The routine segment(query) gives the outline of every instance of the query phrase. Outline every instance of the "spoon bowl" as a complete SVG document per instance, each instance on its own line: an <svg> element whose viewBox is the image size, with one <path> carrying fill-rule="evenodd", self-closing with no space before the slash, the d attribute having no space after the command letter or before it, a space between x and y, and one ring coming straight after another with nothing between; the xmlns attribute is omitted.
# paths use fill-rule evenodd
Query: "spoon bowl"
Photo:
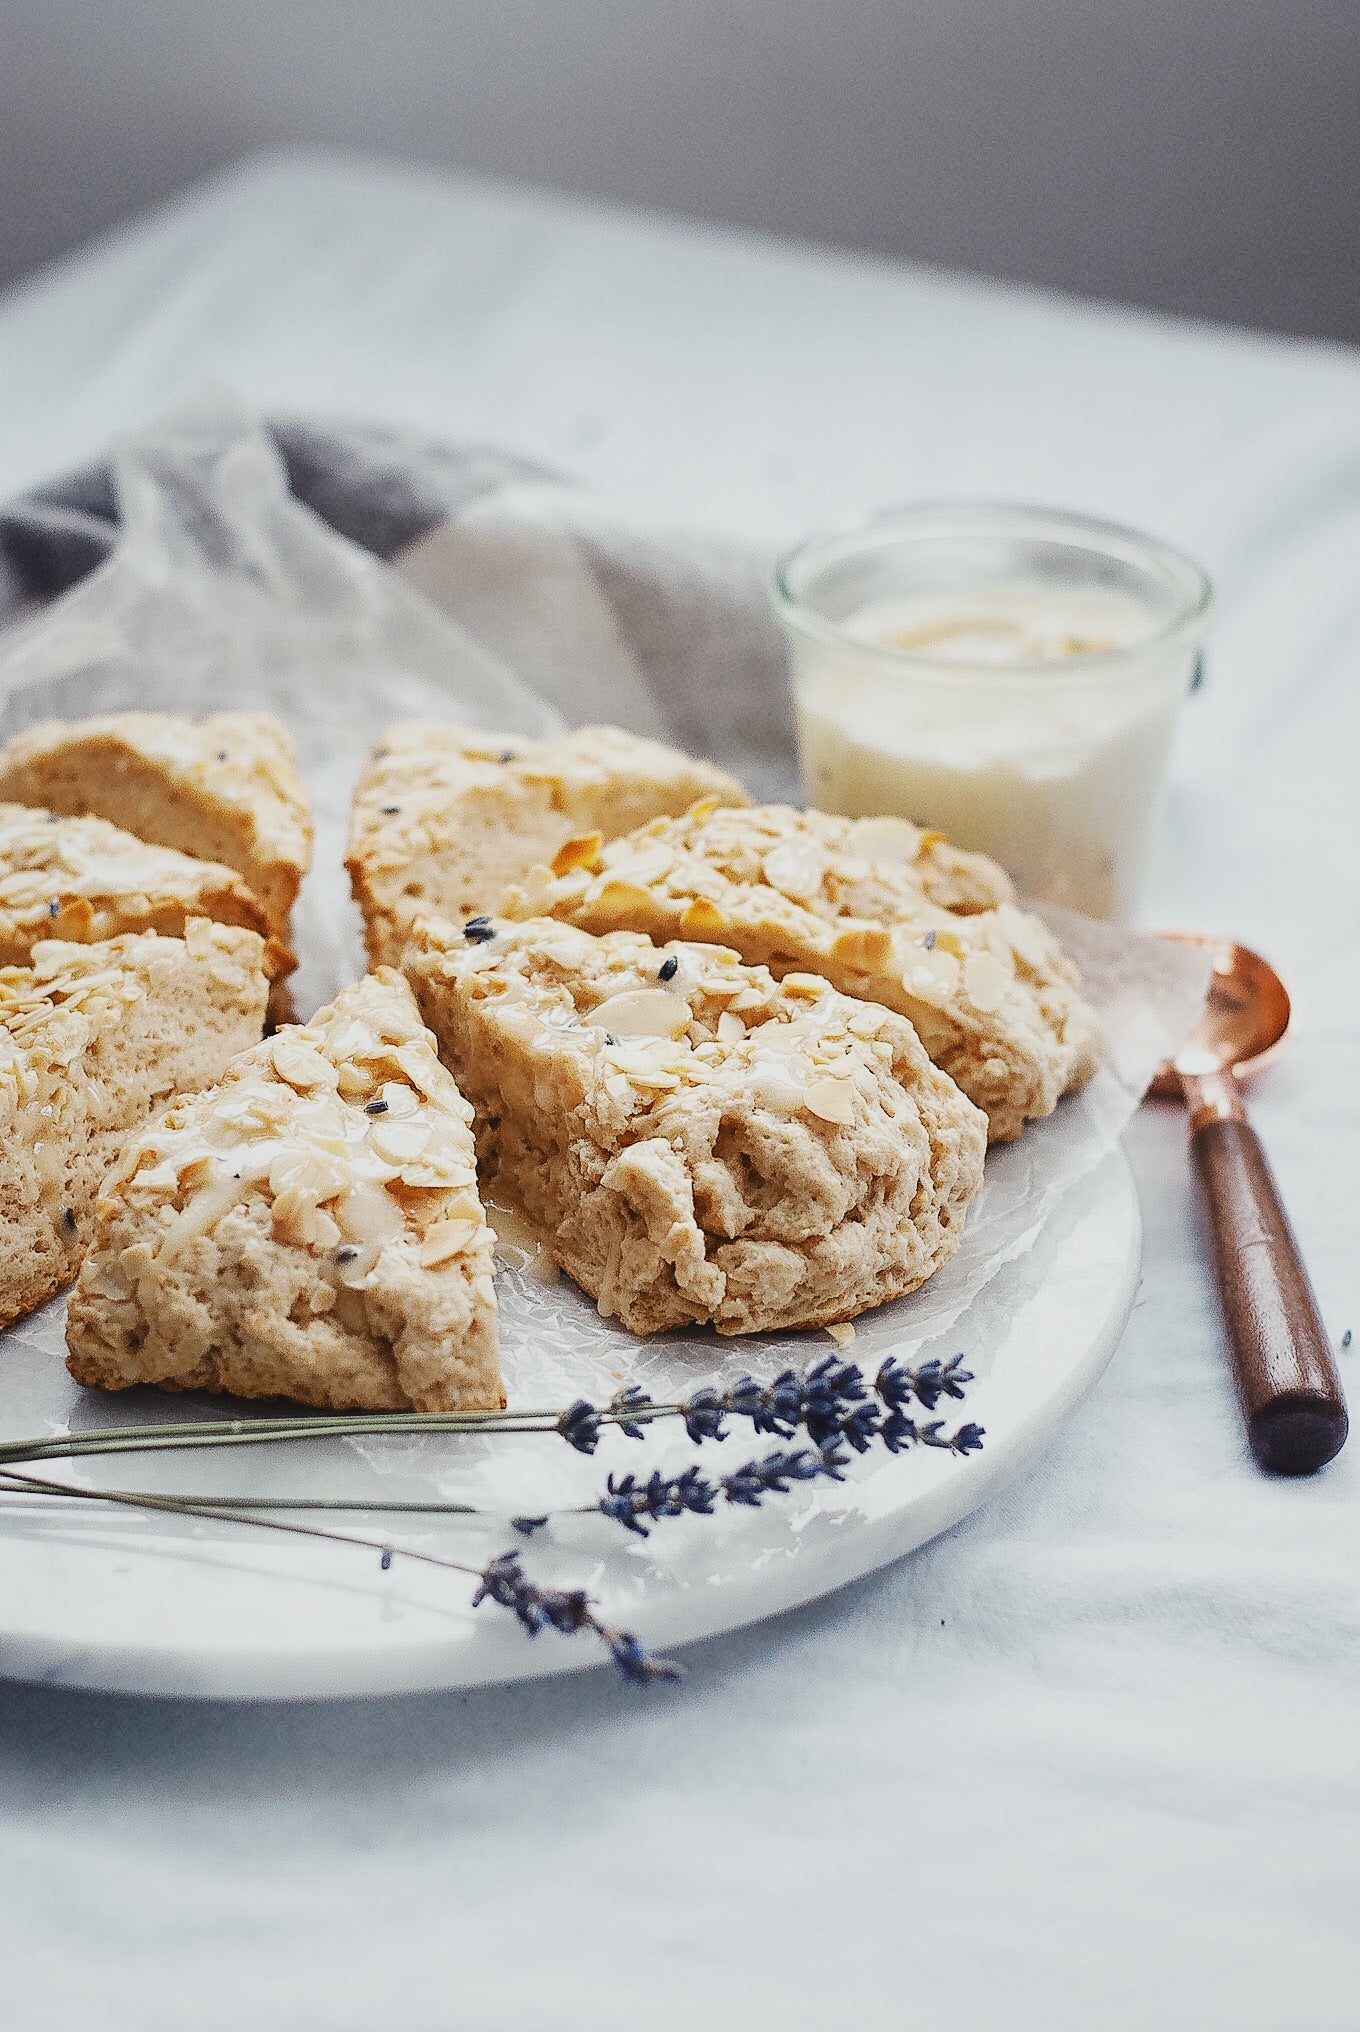
<svg viewBox="0 0 1360 2032"><path fill-rule="evenodd" d="M1291 1015L1290 998L1280 977L1264 958L1251 949L1225 938L1182 931L1159 934L1206 951L1212 957L1213 971L1205 1008L1198 1024L1175 1057L1161 1066L1149 1091L1160 1099L1182 1099L1184 1079L1231 1071L1240 1080L1252 1078L1274 1059L1284 1039Z"/></svg>

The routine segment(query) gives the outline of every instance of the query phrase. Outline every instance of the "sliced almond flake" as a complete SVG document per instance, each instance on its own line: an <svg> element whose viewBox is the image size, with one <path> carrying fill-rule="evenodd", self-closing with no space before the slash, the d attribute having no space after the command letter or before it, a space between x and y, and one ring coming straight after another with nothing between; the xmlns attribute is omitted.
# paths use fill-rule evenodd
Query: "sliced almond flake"
<svg viewBox="0 0 1360 2032"><path fill-rule="evenodd" d="M854 1324L848 1321L831 1323L823 1329L836 1346L843 1351L853 1346L856 1340L856 1330Z"/></svg>
<svg viewBox="0 0 1360 2032"><path fill-rule="evenodd" d="M435 1190L446 1192L464 1183L467 1176L466 1168L453 1163L447 1163L428 1155L409 1161L402 1166L399 1176L402 1186L425 1190Z"/></svg>
<svg viewBox="0 0 1360 2032"><path fill-rule="evenodd" d="M919 828L906 819L893 816L880 816L859 821L853 826L852 833L855 848L872 862L900 863L913 861L921 846L923 835Z"/></svg>
<svg viewBox="0 0 1360 2032"><path fill-rule="evenodd" d="M387 1120L411 1118L418 1114L420 1106L417 1096L409 1087L396 1082L384 1082L375 1098L385 1104Z"/></svg>
<svg viewBox="0 0 1360 2032"><path fill-rule="evenodd" d="M753 1101L775 1113L789 1115L796 1113L802 1104L804 1097L802 1088L783 1071L771 1063L760 1063L753 1068L749 1084L749 1091Z"/></svg>
<svg viewBox="0 0 1360 2032"><path fill-rule="evenodd" d="M350 1241L367 1243L377 1247L395 1240L405 1232L405 1219L401 1209L386 1189L375 1182L357 1181L334 1204L333 1213L344 1236Z"/></svg>
<svg viewBox="0 0 1360 2032"><path fill-rule="evenodd" d="M810 1113L829 1123L848 1126L856 1120L856 1093L853 1083L847 1079L827 1077L812 1081L804 1095L804 1103Z"/></svg>
<svg viewBox="0 0 1360 2032"><path fill-rule="evenodd" d="M725 928L725 921L722 914L711 901L697 897L688 904L682 915L680 927L683 937L700 941L717 941Z"/></svg>
<svg viewBox="0 0 1360 2032"><path fill-rule="evenodd" d="M862 1039L874 1039L882 1027L886 1012L880 1008L869 1005L862 1005L848 1018L847 1028L854 1035Z"/></svg>
<svg viewBox="0 0 1360 2032"><path fill-rule="evenodd" d="M1035 971L1041 971L1051 962L1045 930L1041 923L1008 901L1000 905L995 914L997 928L1009 943L1017 957Z"/></svg>
<svg viewBox="0 0 1360 2032"><path fill-rule="evenodd" d="M423 1268L436 1269L467 1253L482 1232L482 1224L469 1219L451 1218L438 1222L428 1230L417 1251L417 1258Z"/></svg>
<svg viewBox="0 0 1360 2032"><path fill-rule="evenodd" d="M369 1136L370 1147L381 1160L397 1169L423 1154L429 1142L430 1125L421 1115L392 1121L389 1117L375 1117Z"/></svg>
<svg viewBox="0 0 1360 2032"><path fill-rule="evenodd" d="M598 861L603 844L603 835L597 831L569 838L558 850L551 863L553 875L563 876L578 868L593 868Z"/></svg>
<svg viewBox="0 0 1360 2032"><path fill-rule="evenodd" d="M974 953L964 962L962 974L964 992L976 1008L986 1013L993 1011L1003 1002L1011 984L1011 977L1007 970L991 952Z"/></svg>
<svg viewBox="0 0 1360 2032"><path fill-rule="evenodd" d="M242 1197L243 1183L227 1175L202 1187L171 1223L156 1253L159 1264L172 1263L187 1245L195 1239L211 1232L221 1218Z"/></svg>
<svg viewBox="0 0 1360 2032"><path fill-rule="evenodd" d="M330 1055L335 1061L371 1058L378 1050L378 1042L371 1029L357 1019L351 1019L337 1034L333 1029L327 1037L327 1048Z"/></svg>
<svg viewBox="0 0 1360 2032"><path fill-rule="evenodd" d="M319 1087L333 1087L336 1083L335 1069L318 1051L294 1037L283 1037L274 1039L271 1055L273 1067L278 1076L298 1091L306 1092Z"/></svg>
<svg viewBox="0 0 1360 2032"><path fill-rule="evenodd" d="M933 950L920 952L915 961L903 971L903 986L908 994L933 1005L942 1005L952 1000L957 993L960 976L959 961L950 953L937 947Z"/></svg>
<svg viewBox="0 0 1360 2032"><path fill-rule="evenodd" d="M621 920L630 917L649 917L655 910L653 899L646 889L633 882L608 878L597 885L591 900L599 903L611 916Z"/></svg>
<svg viewBox="0 0 1360 2032"><path fill-rule="evenodd" d="M334 1198L344 1191L349 1181L349 1173L342 1144L340 1151L327 1156L315 1150L289 1147L276 1151L269 1164L268 1176L269 1188L273 1194L298 1193L308 1197L315 1203Z"/></svg>
<svg viewBox="0 0 1360 2032"><path fill-rule="evenodd" d="M786 842L777 846L764 856L763 873L769 885L784 895L801 902L809 900L820 893L827 870L826 855L801 842Z"/></svg>
<svg viewBox="0 0 1360 2032"><path fill-rule="evenodd" d="M871 971L881 968L891 955L893 942L890 933L881 926L866 923L847 926L839 930L833 942L832 951L837 962Z"/></svg>
<svg viewBox="0 0 1360 2032"><path fill-rule="evenodd" d="M732 1045L743 1041L747 1034L745 1025L741 1021L740 1017L729 1010L724 1010L718 1018L716 1032L718 1043Z"/></svg>
<svg viewBox="0 0 1360 2032"><path fill-rule="evenodd" d="M441 1084L438 1065L428 1047L422 1042L412 1042L401 1045L393 1054L394 1061L415 1089L427 1096L433 1095Z"/></svg>
<svg viewBox="0 0 1360 2032"><path fill-rule="evenodd" d="M669 993L663 988L629 991L610 997L582 1018L583 1022L619 1036L654 1036L677 1038L689 1027L690 1013L687 1002Z"/></svg>
<svg viewBox="0 0 1360 2032"><path fill-rule="evenodd" d="M630 885L640 885L645 890L646 886L663 878L672 867L674 858L669 849L652 845L637 847L625 841L618 850L617 865ZM607 853L605 857L607 871L612 855Z"/></svg>
<svg viewBox="0 0 1360 2032"><path fill-rule="evenodd" d="M820 1000L828 991L828 984L823 977L805 972L791 972L782 976L781 985L788 994L801 999Z"/></svg>

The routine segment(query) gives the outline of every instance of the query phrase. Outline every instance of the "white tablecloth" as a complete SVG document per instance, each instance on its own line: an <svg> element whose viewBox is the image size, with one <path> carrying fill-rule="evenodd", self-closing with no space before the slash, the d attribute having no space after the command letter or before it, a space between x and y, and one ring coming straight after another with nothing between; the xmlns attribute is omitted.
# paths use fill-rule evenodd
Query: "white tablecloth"
<svg viewBox="0 0 1360 2032"><path fill-rule="evenodd" d="M0 1988L5 2026L132 2032L424 2032L617 2027L1107 2028L1351 2032L1360 2022L1360 1450L1308 1483L1269 1482L1249 1463L1219 1348L1176 1114L1146 1109L1129 1140L1148 1223L1143 1290L1125 1342L1096 1394L1025 1481L928 1551L809 1610L694 1651L686 1685L641 1696L603 1674L485 1693L290 1707L136 1701L0 1685ZM1296 1038L1254 1104L1335 1333L1355 1308L1359 846L1353 782L1360 712L1360 362L1342 350L1250 337L332 159L266 159L69 262L0 304L0 496L97 453L109 436L217 377L273 412L353 413L513 447L623 498L772 543L862 507L953 492L1058 502L1151 527L1201 556L1222 592L1207 686L1187 710L1148 918L1223 927L1274 956L1296 991Z"/></svg>

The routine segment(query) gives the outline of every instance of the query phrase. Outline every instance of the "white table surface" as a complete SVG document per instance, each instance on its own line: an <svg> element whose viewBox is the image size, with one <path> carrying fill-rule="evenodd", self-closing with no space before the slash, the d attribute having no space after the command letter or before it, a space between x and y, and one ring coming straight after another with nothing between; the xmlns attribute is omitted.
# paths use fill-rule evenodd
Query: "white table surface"
<svg viewBox="0 0 1360 2032"><path fill-rule="evenodd" d="M132 2032L338 2032L651 2027L1208 2028L1208 2032L1352 2032L1360 2018L1360 1450L1307 1484L1268 1482L1249 1463L1220 1353L1176 1115L1147 1109L1129 1139L1148 1222L1144 1288L1127 1338L1097 1393L1024 1482L921 1555L808 1610L692 1652L685 1686L641 1696L603 1674L503 1691L297 1707L135 1701L0 1685L0 1939L5 2026ZM61 469L210 379L228 380L267 410L358 414L515 447L615 494L774 543L853 509L950 492L1063 502L1151 527L1202 556L1222 590L1208 686L1187 711L1148 918L1220 926L1274 955L1296 989L1297 1037L1254 1103L1334 1332L1355 1317L1360 881L1354 781L1360 710L1360 361L1341 350L1228 333L402 172L315 157L264 159L68 262L0 303L0 495Z"/></svg>

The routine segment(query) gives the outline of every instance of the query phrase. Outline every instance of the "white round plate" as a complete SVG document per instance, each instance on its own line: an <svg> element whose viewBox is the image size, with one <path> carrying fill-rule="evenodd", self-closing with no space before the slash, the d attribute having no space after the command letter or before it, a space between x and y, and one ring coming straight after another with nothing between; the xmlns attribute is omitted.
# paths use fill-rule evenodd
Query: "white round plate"
<svg viewBox="0 0 1360 2032"><path fill-rule="evenodd" d="M1135 1187L1118 1150L1061 1203L1025 1260L1000 1270L981 1305L931 1352L964 1354L977 1375L964 1404L938 1407L986 1427L983 1452L965 1457L921 1449L893 1458L880 1447L856 1461L845 1483L815 1482L752 1511L721 1506L714 1515L661 1521L644 1542L595 1514L518 1542L508 1528L368 1515L324 1521L477 1564L517 1543L534 1578L588 1586L603 1615L660 1652L761 1619L821 1595L906 1554L954 1524L1033 1459L1101 1375L1124 1331L1139 1277L1141 1231ZM0 1525L0 1674L67 1686L193 1696L320 1697L473 1685L595 1667L603 1654L591 1636L526 1638L507 1613L490 1604L471 1609L472 1581L397 1556L385 1571L375 1551L277 1536L239 1522L203 1524L141 1512L27 1498L6 1501ZM482 1442L421 1437L370 1444L307 1442L206 1455L84 1458L78 1478L95 1486L244 1494L373 1493L377 1474L389 1496L447 1491L485 1471ZM559 1502L564 1470L582 1501L603 1487L606 1473L692 1459L719 1473L771 1445L748 1434L697 1451L676 1434L639 1444L611 1432L589 1460L550 1435L519 1442L508 1475L503 1454L494 1461L501 1500L533 1510L546 1472ZM58 1430L71 1413L36 1342L6 1346L5 1404L25 1404L24 1431ZM810 1361L830 1344L810 1335L799 1350ZM111 1422L107 1404L82 1422ZM63 1462L40 1472L73 1473Z"/></svg>

